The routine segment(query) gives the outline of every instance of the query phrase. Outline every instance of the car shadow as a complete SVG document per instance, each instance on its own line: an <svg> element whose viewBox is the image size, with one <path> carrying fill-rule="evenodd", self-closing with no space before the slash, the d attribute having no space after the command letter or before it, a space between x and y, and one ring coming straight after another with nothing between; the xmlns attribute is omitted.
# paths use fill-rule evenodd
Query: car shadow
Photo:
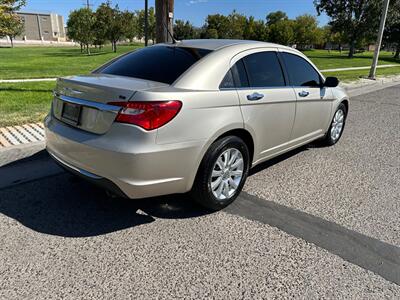
<svg viewBox="0 0 400 300"><path fill-rule="evenodd" d="M137 200L110 197L102 190L84 181L66 173L57 175L0 189L0 213L16 220L25 226L35 231L52 235L67 237L87 237L101 235L154 222L156 218L171 219L193 218L209 213L188 199L187 195L175 195Z"/></svg>
<svg viewBox="0 0 400 300"><path fill-rule="evenodd" d="M180 194L136 200L113 197L109 196L101 189L81 179L59 170L51 175L31 180L13 181L10 186L0 189L0 213L18 221L25 226L35 231L52 235L67 237L87 237L101 235L154 222L157 219L176 219L195 218L212 213L194 203L187 194ZM30 156L5 165L0 168L0 176L3 170L10 174L15 170L22 173L25 168L29 168L30 173L40 172L41 169L50 168L54 163L44 150ZM273 159L256 167L250 172L250 176L308 149L305 146ZM35 167L38 170L30 170Z"/></svg>

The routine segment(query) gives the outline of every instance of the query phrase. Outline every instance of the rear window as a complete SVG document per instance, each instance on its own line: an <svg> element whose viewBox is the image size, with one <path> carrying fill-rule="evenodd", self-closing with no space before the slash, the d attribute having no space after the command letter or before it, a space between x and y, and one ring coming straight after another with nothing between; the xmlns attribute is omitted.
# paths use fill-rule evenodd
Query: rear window
<svg viewBox="0 0 400 300"><path fill-rule="evenodd" d="M123 56L107 65L97 72L100 73L123 76L132 77L170 84L171 84L182 74L196 62L211 52L211 50L192 48L165 46L153 46L135 51Z"/></svg>

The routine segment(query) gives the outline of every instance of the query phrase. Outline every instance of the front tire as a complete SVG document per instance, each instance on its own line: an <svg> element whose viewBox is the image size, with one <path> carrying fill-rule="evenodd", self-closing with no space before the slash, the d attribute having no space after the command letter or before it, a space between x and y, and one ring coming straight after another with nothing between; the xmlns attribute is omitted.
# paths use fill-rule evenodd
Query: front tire
<svg viewBox="0 0 400 300"><path fill-rule="evenodd" d="M345 125L347 115L347 111L346 106L342 103L340 103L334 115L327 133L323 140L323 144L327 146L331 146L337 143L340 139L342 135Z"/></svg>
<svg viewBox="0 0 400 300"><path fill-rule="evenodd" d="M215 211L220 210L227 206L235 200L240 193L248 176L249 166L249 151L247 146L240 137L232 136L228 136L220 139L212 144L206 153L200 165L191 193L193 198L196 202L210 210Z"/></svg>

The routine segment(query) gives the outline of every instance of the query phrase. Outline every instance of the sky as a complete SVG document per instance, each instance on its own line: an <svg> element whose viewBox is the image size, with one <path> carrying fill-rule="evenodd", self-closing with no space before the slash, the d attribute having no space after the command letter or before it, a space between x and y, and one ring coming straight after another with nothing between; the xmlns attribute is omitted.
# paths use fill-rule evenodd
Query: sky
<svg viewBox="0 0 400 300"><path fill-rule="evenodd" d="M208 14L229 14L234 8L238 12L248 16L252 15L257 19L264 19L269 12L280 10L285 11L290 18L294 18L299 15L307 13L317 16L316 11L312 0L175 0L175 19L179 19L188 20L196 26L203 25L205 18ZM66 22L70 11L85 6L87 0L27 0L27 5L21 10L33 10L38 11L53 12L64 16L64 22ZM113 5L118 4L121 9L135 10L144 8L144 0L112 0ZM318 17L319 25L324 25L329 21L325 15ZM93 9L106 0L90 0ZM154 0L149 0L149 6L154 6Z"/></svg>

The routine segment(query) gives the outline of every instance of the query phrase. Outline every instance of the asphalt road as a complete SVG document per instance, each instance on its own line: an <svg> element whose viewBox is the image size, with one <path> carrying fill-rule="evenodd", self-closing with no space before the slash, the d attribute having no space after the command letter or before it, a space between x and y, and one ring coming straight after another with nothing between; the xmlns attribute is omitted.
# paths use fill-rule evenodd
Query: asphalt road
<svg viewBox="0 0 400 300"><path fill-rule="evenodd" d="M352 99L349 117L342 140L335 147L325 148L309 145L256 168L245 187L245 191L233 205L221 212L210 214L194 205L183 196L173 196L135 201L108 199L102 191L58 170L43 151L29 158L0 167L0 299L109 298L125 299L184 298L252 299L290 297L313 299L320 298L400 298L400 85Z"/></svg>

